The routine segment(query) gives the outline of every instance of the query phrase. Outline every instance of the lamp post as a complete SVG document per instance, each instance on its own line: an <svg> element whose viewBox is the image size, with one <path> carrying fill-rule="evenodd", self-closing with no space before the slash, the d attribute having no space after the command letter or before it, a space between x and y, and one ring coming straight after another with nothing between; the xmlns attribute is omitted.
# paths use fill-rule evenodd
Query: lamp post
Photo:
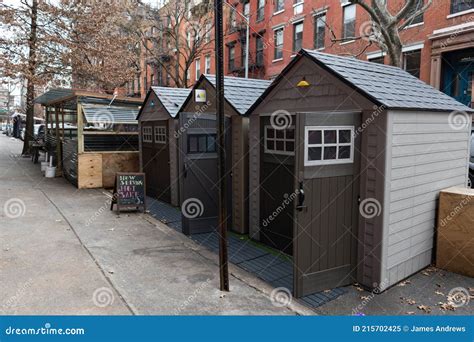
<svg viewBox="0 0 474 342"><path fill-rule="evenodd" d="M228 253L227 250L227 222L226 193L226 176L225 167L226 163L225 148L225 126L224 103L224 80L223 57L223 0L215 0L215 40L216 62L216 104L217 126L217 133L218 141L217 145L218 157L218 180L219 184L218 207L219 254L220 284L221 291L229 291Z"/></svg>

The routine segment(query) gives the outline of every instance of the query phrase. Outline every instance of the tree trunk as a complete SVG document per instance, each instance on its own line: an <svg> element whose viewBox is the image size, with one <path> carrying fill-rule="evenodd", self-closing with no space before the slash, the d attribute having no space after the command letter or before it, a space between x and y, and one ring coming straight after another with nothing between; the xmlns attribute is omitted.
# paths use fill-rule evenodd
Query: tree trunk
<svg viewBox="0 0 474 342"><path fill-rule="evenodd" d="M402 68L403 67L402 62L402 51L403 45L400 38L399 33L395 25L395 27L387 32L389 40L386 44L388 49L388 53L390 58L390 65Z"/></svg>
<svg viewBox="0 0 474 342"><path fill-rule="evenodd" d="M28 41L29 52L28 61L27 89L26 98L26 121L24 141L22 155L27 155L30 151L30 143L33 139L34 131L34 107L35 85L36 59L37 39L37 24L38 4L38 0L32 0L31 11L30 33Z"/></svg>

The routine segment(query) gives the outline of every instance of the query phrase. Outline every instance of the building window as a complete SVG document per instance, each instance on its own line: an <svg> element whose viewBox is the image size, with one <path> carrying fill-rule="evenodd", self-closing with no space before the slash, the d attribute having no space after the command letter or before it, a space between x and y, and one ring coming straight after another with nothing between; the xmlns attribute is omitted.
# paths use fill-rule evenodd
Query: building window
<svg viewBox="0 0 474 342"><path fill-rule="evenodd" d="M453 14L465 11L472 9L474 9L474 1L472 0L451 0L451 14Z"/></svg>
<svg viewBox="0 0 474 342"><path fill-rule="evenodd" d="M206 74L210 74L211 72L211 57L212 56L209 55L205 56L205 72Z"/></svg>
<svg viewBox="0 0 474 342"><path fill-rule="evenodd" d="M276 13L284 10L284 0L274 0L274 13Z"/></svg>
<svg viewBox="0 0 474 342"><path fill-rule="evenodd" d="M258 0L257 7L257 15L256 20L259 21L260 21L264 19L264 14L265 0Z"/></svg>
<svg viewBox="0 0 474 342"><path fill-rule="evenodd" d="M256 65L259 66L263 66L263 56L264 48L263 37L259 36L257 36L256 39Z"/></svg>
<svg viewBox="0 0 474 342"><path fill-rule="evenodd" d="M336 126L332 127L326 126L309 126L305 128L305 166L318 165L323 165L349 163L353 163L354 147L354 126Z"/></svg>
<svg viewBox="0 0 474 342"><path fill-rule="evenodd" d="M294 126L291 126L286 129L276 129L272 126L265 126L264 137L265 144L264 149L265 153L277 154L288 155L294 155L294 149L295 135Z"/></svg>
<svg viewBox="0 0 474 342"><path fill-rule="evenodd" d="M235 46L229 46L229 56L228 65L229 71L233 71L235 68Z"/></svg>
<svg viewBox="0 0 474 342"><path fill-rule="evenodd" d="M152 143L153 141L152 131L152 127L150 126L144 126L142 132L142 141L145 143Z"/></svg>
<svg viewBox="0 0 474 342"><path fill-rule="evenodd" d="M248 17L250 14L250 2L248 1L244 3L243 8L243 13L245 17Z"/></svg>
<svg viewBox="0 0 474 342"><path fill-rule="evenodd" d="M241 49L241 65L242 67L245 66L246 54L246 40L245 38L241 40L241 45L240 43Z"/></svg>
<svg viewBox="0 0 474 342"><path fill-rule="evenodd" d="M416 3L413 9L409 12L408 17L409 18L414 14L420 10L424 5L424 0L416 0ZM415 17L410 21L409 25L413 25L421 23L423 23L424 19L423 12Z"/></svg>
<svg viewBox="0 0 474 342"><path fill-rule="evenodd" d="M201 65L199 57L197 60L196 58L195 65L195 80L198 80L201 74Z"/></svg>
<svg viewBox="0 0 474 342"><path fill-rule="evenodd" d="M416 77L419 78L420 76L421 54L421 50L414 50L416 51L405 52L403 58L404 65L404 70Z"/></svg>
<svg viewBox="0 0 474 342"><path fill-rule="evenodd" d="M274 58L275 60L283 58L283 28L279 28L274 31Z"/></svg>
<svg viewBox="0 0 474 342"><path fill-rule="evenodd" d="M216 134L188 134L188 153L212 153L216 152Z"/></svg>
<svg viewBox="0 0 474 342"><path fill-rule="evenodd" d="M320 49L324 48L325 35L326 27L326 14L324 13L322 14L316 15L314 18L314 46L316 49Z"/></svg>
<svg viewBox="0 0 474 342"><path fill-rule="evenodd" d="M293 52L295 52L295 53L301 50L302 46L303 30L303 22L300 22L293 25L294 32L293 37Z"/></svg>
<svg viewBox="0 0 474 342"><path fill-rule="evenodd" d="M356 9L356 5L354 4L352 5L347 5L343 7L343 37L344 39L353 38L355 37L355 31Z"/></svg>
<svg viewBox="0 0 474 342"><path fill-rule="evenodd" d="M231 6L230 5L229 22L229 29L232 30L236 28L237 26L236 14L236 10L235 7Z"/></svg>
<svg viewBox="0 0 474 342"><path fill-rule="evenodd" d="M372 58L368 60L370 62L380 64L384 64L384 58L385 60L384 56L382 56L380 57Z"/></svg>
<svg viewBox="0 0 474 342"><path fill-rule="evenodd" d="M166 142L166 127L164 126L155 126L154 129L154 139L156 143L165 144Z"/></svg>
<svg viewBox="0 0 474 342"><path fill-rule="evenodd" d="M211 39L212 25L210 23L206 23L205 28L205 42L208 43L212 40Z"/></svg>
<svg viewBox="0 0 474 342"><path fill-rule="evenodd" d="M150 84L151 86L155 86L156 85L155 82L155 78L154 74L151 74L150 77Z"/></svg>
<svg viewBox="0 0 474 342"><path fill-rule="evenodd" d="M302 13L303 12L304 0L294 0L294 6L293 4L294 11L294 15L297 15Z"/></svg>

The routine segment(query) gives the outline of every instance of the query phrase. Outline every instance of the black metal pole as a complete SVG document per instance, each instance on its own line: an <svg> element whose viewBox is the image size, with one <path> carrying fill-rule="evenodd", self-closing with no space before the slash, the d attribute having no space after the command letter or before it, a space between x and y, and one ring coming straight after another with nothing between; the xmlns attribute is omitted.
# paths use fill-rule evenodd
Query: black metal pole
<svg viewBox="0 0 474 342"><path fill-rule="evenodd" d="M218 171L219 189L218 212L219 246L220 287L221 291L229 291L228 255L227 248L227 226L226 222L227 218L226 197L226 184L225 169L226 165L225 146L225 126L224 103L224 81L223 58L223 0L215 0L215 39L216 61L216 104L218 147Z"/></svg>

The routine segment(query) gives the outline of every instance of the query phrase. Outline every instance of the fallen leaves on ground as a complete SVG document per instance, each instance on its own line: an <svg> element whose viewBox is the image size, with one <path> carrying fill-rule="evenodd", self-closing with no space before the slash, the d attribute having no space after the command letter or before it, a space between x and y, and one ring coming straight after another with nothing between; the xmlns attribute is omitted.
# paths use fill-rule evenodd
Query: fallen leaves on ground
<svg viewBox="0 0 474 342"><path fill-rule="evenodd" d="M398 286L403 287L412 283L411 282L410 280L406 280L401 282L398 284Z"/></svg>
<svg viewBox="0 0 474 342"><path fill-rule="evenodd" d="M413 305L416 304L416 301L412 299L407 299L406 301L409 305Z"/></svg>
<svg viewBox="0 0 474 342"><path fill-rule="evenodd" d="M442 296L446 296L440 291L435 291L435 294Z"/></svg>
<svg viewBox="0 0 474 342"><path fill-rule="evenodd" d="M424 305L420 305L416 307L418 308L418 309L425 312L426 313L431 313L431 308L428 306Z"/></svg>
<svg viewBox="0 0 474 342"><path fill-rule="evenodd" d="M413 311L409 311L405 313L408 315L413 315L416 313Z"/></svg>
<svg viewBox="0 0 474 342"><path fill-rule="evenodd" d="M446 311L450 310L448 311L455 311L455 307L451 304L442 302L439 302L438 304L442 310Z"/></svg>

